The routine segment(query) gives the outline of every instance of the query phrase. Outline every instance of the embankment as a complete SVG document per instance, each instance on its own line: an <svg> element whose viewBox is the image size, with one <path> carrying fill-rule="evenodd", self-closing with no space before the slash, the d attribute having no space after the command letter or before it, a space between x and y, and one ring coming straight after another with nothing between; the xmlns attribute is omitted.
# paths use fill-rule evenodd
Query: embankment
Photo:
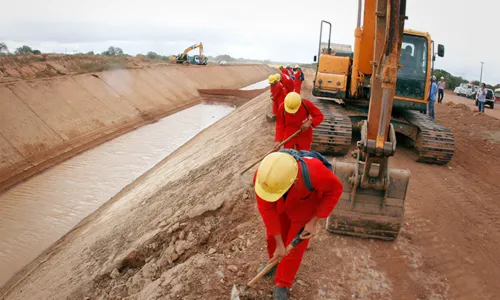
<svg viewBox="0 0 500 300"><path fill-rule="evenodd" d="M155 299L160 290L172 290L167 299L179 292L178 287L171 289L175 284L163 278L179 271L176 265L183 261L193 262L191 256L199 251L204 252L203 245L211 237L224 240L229 236L218 236L214 232L221 221L211 213L227 202L230 206L241 201L248 202L250 171L243 178L238 174L245 166L272 147L272 124L266 122L265 114L269 103L269 92L265 92L202 132L122 191L92 215L88 217L18 274L0 292L0 299L25 299L30 296L39 299L82 299L107 294L118 285L122 296L137 294L153 281L155 286L142 293L139 299ZM232 216L224 221L235 221L240 217ZM220 280L214 275L208 277L216 283ZM176 284L184 279L176 275ZM200 286L190 291L200 293ZM192 258L196 261L200 256L196 255ZM191 280L188 285L198 284Z"/></svg>
<svg viewBox="0 0 500 300"><path fill-rule="evenodd" d="M230 66L169 66L127 70L116 70L90 74L75 75L28 81L17 81L0 85L0 151L0 192L29 177L66 159L112 138L200 102L202 98L197 89L237 89L265 78L274 70L266 65L232 65Z"/></svg>

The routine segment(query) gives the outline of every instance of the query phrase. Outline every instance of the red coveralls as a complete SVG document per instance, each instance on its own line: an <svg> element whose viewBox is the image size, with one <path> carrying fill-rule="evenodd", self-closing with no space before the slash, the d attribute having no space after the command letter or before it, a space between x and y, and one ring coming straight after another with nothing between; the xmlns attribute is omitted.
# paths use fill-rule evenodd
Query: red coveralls
<svg viewBox="0 0 500 300"><path fill-rule="evenodd" d="M286 200L282 197L276 202L267 202L256 195L257 205L267 231L267 247L269 258L273 256L276 248L276 244L274 236L281 234L286 248L301 228L315 216L319 218L327 218L336 205L340 197L343 190L342 184L332 171L325 167L322 162L314 158L303 158L307 165L314 192L309 191L303 182L300 163L298 162L299 169L298 174L298 179L289 190L286 196ZM309 240L304 240L285 257L281 261L278 265L276 273L275 284L280 287L290 287L300 266L301 261L308 244ZM254 176L254 183L255 185L257 171Z"/></svg>
<svg viewBox="0 0 500 300"><path fill-rule="evenodd" d="M318 126L323 121L324 116L318 108L310 101L304 98L303 97L302 103L298 111L294 114L287 113L284 108L284 103L280 106L276 115L276 127L275 142L281 142L299 130L302 125L310 115L312 118L312 126L300 133L295 137L284 145L284 148L309 151L313 140L313 128Z"/></svg>
<svg viewBox="0 0 500 300"><path fill-rule="evenodd" d="M276 84L271 85L270 90L273 97L272 96L273 106L273 115L276 115L278 111L279 107L284 101L285 97L287 93L285 87L281 84L282 83L278 81L274 83Z"/></svg>
<svg viewBox="0 0 500 300"><path fill-rule="evenodd" d="M288 74L288 69L287 71L284 67L281 71L281 80L287 92L287 94L294 91L295 87L294 86L294 81Z"/></svg>
<svg viewBox="0 0 500 300"><path fill-rule="evenodd" d="M299 68L295 73L295 77L296 79L294 83L295 93L296 91L299 95L301 91L301 89L302 81L300 79L302 72Z"/></svg>

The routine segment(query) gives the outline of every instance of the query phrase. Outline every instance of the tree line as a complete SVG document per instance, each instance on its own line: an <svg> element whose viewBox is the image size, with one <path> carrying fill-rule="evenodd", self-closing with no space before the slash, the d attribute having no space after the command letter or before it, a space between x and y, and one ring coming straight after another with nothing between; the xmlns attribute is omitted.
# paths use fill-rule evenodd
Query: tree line
<svg viewBox="0 0 500 300"><path fill-rule="evenodd" d="M445 70L437 69L433 71L438 80L440 77L444 77L447 85L447 88L453 90L462 83L467 83L471 81L459 76L454 76ZM234 58L227 54L214 56L208 56L209 60L233 62L238 61L244 61L266 63L273 63L269 60L255 60L240 58ZM23 46L16 48L13 54L18 55L27 55L32 54L34 55L41 54L41 50L34 49L24 44ZM128 56L120 47L110 46L108 49L100 53L100 55L107 56ZM152 60L160 60L169 61L171 56L164 56L152 51L151 51L144 55L139 53L136 57L145 57ZM6 44L0 41L0 55L11 54ZM487 83L486 86L491 89L500 88L500 84L492 85ZM479 81L476 80L471 82L475 85L480 85ZM85 53L89 55L97 55L92 51Z"/></svg>

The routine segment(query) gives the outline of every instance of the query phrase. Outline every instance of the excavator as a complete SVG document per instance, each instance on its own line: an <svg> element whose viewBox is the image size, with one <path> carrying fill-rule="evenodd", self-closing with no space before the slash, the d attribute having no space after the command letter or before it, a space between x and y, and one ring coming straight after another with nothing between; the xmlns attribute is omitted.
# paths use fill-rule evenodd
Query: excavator
<svg viewBox="0 0 500 300"><path fill-rule="evenodd" d="M322 105L329 120L325 122L314 131L314 140L312 148L317 151L333 155L346 155L350 147L353 128L359 130L363 120L367 119L371 94L373 90L371 82L374 72L373 67L380 63L380 57L372 57L377 37L376 20L379 16L375 0L364 0L364 13L363 24L361 28L361 14L363 1L359 0L357 26L355 30L354 52L335 52L330 49L331 31L331 22L321 21L317 68L312 92L318 99L325 100ZM406 141L418 151L417 161L436 164L445 164L451 160L454 152L454 134L447 128L438 124L420 112L425 112L428 101L427 97L430 87L431 67L435 59L434 43L428 33L409 30L404 30L402 37L402 52L398 62L397 80L391 122L398 133L403 135ZM322 48L321 38L324 24L329 26L328 48ZM438 45L437 56L444 57L444 45Z"/></svg>
<svg viewBox="0 0 500 300"><path fill-rule="evenodd" d="M343 184L344 190L338 204L327 219L327 230L332 233L384 240L395 240L399 234L405 209L404 205L410 177L410 170L390 168L389 160L396 152L396 132L418 149L418 161L445 165L451 158L454 150L453 134L449 129L437 124L425 114L428 94L430 86L431 66L430 60L435 60L434 45L429 34L405 29L406 11L406 0L364 0L359 0L357 26L355 30L354 53L336 52L330 48L331 34L331 23L321 20L317 68L314 81L312 99L325 116L324 122L313 130L314 140L311 149L327 155L346 155L350 149L353 128L360 131L361 137L354 152L355 162L334 161L334 172ZM329 34L327 48L322 48L323 24L329 25ZM444 57L444 46L438 45L438 56ZM361 21L362 8L364 12L363 25Z"/></svg>
<svg viewBox="0 0 500 300"><path fill-rule="evenodd" d="M185 49L183 53L176 56L176 55L172 56L171 60L176 63L179 64L190 64L203 65L207 65L208 57L204 57L203 52L203 45L201 41L199 44L195 44ZM199 48L199 55L189 56L188 57L188 53L197 48Z"/></svg>

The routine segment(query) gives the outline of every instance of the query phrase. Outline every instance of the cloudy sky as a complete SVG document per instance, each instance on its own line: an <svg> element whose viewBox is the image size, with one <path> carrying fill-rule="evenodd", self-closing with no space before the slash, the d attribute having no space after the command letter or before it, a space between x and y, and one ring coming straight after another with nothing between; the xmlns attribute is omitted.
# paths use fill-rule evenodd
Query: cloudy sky
<svg viewBox="0 0 500 300"><path fill-rule="evenodd" d="M25 43L44 52L101 52L111 45L121 47L125 52L133 55L150 51L168 55L180 53L189 45L202 41L207 55L229 54L234 57L310 62L317 51L320 20L329 20L333 25L332 41L352 45L357 13L357 0L310 1L217 1L119 0L92 0L80 1L44 0L10 1L2 0L0 15L0 41L5 41L11 50ZM436 61L436 68L442 68L471 80L479 79L481 61L485 62L483 76L485 82L495 84L500 82L500 63L497 57L495 29L499 28L500 1L477 0L472 3L453 0L408 0L408 14L407 28L429 32L436 43L445 44L446 56Z"/></svg>

